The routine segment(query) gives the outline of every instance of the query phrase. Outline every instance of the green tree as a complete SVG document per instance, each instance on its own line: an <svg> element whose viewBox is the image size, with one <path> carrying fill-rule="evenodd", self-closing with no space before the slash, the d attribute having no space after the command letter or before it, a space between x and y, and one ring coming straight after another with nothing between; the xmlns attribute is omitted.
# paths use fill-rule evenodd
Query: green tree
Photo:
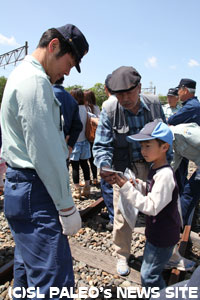
<svg viewBox="0 0 200 300"><path fill-rule="evenodd" d="M103 102L108 98L105 93L104 86L105 85L101 83L97 83L90 89L95 93L97 104L101 109L101 107Z"/></svg>
<svg viewBox="0 0 200 300"><path fill-rule="evenodd" d="M159 99L162 105L167 104L167 96L165 96L159 95Z"/></svg>
<svg viewBox="0 0 200 300"><path fill-rule="evenodd" d="M4 90L7 80L3 75L1 78L0 76L0 103L1 103L3 95Z"/></svg>
<svg viewBox="0 0 200 300"><path fill-rule="evenodd" d="M73 89L80 88L78 89L82 89L84 88L80 85L72 85L74 86L69 86L65 87L65 90L69 92Z"/></svg>
<svg viewBox="0 0 200 300"><path fill-rule="evenodd" d="M105 85L101 83L97 83L93 86L94 87L88 88L94 92L96 99L97 105L101 108L103 102L108 98L105 93L104 86ZM65 90L69 92L73 89L78 88L82 89L83 91L88 89L85 89L81 86L79 85L72 85L74 86L69 86L65 87Z"/></svg>

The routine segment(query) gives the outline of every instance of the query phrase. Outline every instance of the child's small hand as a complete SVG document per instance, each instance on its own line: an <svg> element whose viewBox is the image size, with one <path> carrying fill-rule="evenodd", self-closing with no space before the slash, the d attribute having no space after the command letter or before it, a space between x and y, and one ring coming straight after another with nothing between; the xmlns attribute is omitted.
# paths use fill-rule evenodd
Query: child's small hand
<svg viewBox="0 0 200 300"><path fill-rule="evenodd" d="M121 176L116 173L115 176L115 181L118 186L121 187L129 180L124 176Z"/></svg>

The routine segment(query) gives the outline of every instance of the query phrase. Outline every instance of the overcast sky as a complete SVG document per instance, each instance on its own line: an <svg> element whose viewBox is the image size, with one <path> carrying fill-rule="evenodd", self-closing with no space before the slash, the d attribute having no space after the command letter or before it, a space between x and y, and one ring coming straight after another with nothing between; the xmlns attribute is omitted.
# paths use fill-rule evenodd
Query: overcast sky
<svg viewBox="0 0 200 300"><path fill-rule="evenodd" d="M85 35L90 46L89 52L83 59L81 65L81 75L74 68L69 76L65 78L64 86L79 84L86 88L90 88L96 83L104 83L105 77L114 70L122 65L135 67L142 76L142 86L146 88L150 86L151 81L155 87L158 94L166 95L169 88L177 86L181 78L190 78L197 81L197 96L200 92L200 40L199 36L200 26L200 0L194 0L88 0L60 0L56 1L48 0L12 0L8 1L1 1L0 34L0 54L7 52L24 45L26 40L29 46L28 53L30 54L34 51L43 32L48 28L61 26L68 23L75 24ZM0 67L0 76L8 77L15 66Z"/></svg>

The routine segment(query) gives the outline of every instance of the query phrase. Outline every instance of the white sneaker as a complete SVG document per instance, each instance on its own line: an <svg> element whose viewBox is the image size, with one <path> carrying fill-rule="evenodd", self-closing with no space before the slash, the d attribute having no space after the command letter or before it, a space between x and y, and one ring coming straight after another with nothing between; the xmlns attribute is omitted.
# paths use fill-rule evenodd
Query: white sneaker
<svg viewBox="0 0 200 300"><path fill-rule="evenodd" d="M121 258L117 260L117 273L122 276L127 276L130 272L130 271L126 258Z"/></svg>
<svg viewBox="0 0 200 300"><path fill-rule="evenodd" d="M174 261L176 260L169 260L169 262L165 265L165 269L171 269L175 268L181 271L189 271L194 269L196 263L194 261L187 259L183 257L179 258L181 259Z"/></svg>

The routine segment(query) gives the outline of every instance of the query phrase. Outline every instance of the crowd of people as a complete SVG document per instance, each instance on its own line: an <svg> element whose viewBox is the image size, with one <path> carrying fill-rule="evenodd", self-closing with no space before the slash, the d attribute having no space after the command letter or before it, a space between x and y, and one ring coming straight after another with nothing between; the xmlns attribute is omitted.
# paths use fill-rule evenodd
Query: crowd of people
<svg viewBox="0 0 200 300"><path fill-rule="evenodd" d="M200 198L198 169L188 180L188 164L190 157L183 155L176 171L171 166L175 150L172 146L175 136L172 128L180 124L194 123L200 126L200 101L195 97L196 83L193 79L182 78L177 87L170 88L167 95L168 104L162 106L157 95L141 94L141 75L134 67L120 66L105 78L105 91L108 98L103 104L101 109L97 106L94 91L77 88L67 92L63 87L64 75L68 75L74 66L80 72L80 62L89 49L88 43L82 32L74 25L69 24L56 28L52 28L44 32L36 49L31 55L27 55L22 63L14 69L7 82L2 100L1 113L2 144L1 151L3 173L7 164L4 192L4 211L13 235L15 244L14 287L38 287L48 300L50 286L74 288L73 264L67 236L76 234L82 226L80 215L74 203L74 198L83 200L89 196L91 184L98 185L98 171L101 178L100 186L109 217L107 229L113 232L113 241L117 257L116 272L123 277L130 273L129 262L132 234L137 219L138 211L146 215L146 241L141 270L142 287L158 287L163 290L166 285L162 275L163 269L175 267L184 271L194 269L194 262L182 257L179 253L177 245L183 226L191 223L194 210ZM99 119L94 142L87 141L85 132L88 115ZM74 191L72 195L69 180L69 165L71 163ZM124 172L128 169L132 172L132 178L127 178ZM84 183L80 179L80 167L83 173ZM0 191L3 190L3 182L0 177Z"/></svg>

